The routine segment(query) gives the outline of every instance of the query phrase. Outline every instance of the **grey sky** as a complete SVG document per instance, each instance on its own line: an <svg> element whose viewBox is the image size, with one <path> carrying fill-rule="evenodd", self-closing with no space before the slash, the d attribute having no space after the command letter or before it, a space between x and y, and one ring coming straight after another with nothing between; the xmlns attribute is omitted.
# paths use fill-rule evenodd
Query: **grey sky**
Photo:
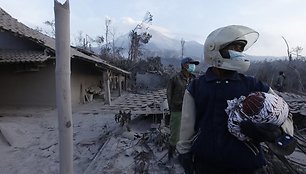
<svg viewBox="0 0 306 174"><path fill-rule="evenodd" d="M235 24L245 25L254 29L261 34L256 44L248 50L248 54L267 56L286 56L286 46L281 36L285 37L289 43L290 47L300 46L306 49L306 34L305 30L306 26L306 0L300 0L216 0L214 1L202 0L111 0L107 1L95 0L70 0L71 24L71 41L73 41L80 31L92 37L105 34L105 18L108 17L112 20L112 26L117 36L128 33L132 29L142 20L146 12L150 11L153 16L153 20L151 28L155 29L170 37L179 39L194 40L203 44L208 34L215 29L223 26ZM0 0L0 6L12 16L30 27L34 28L39 27L47 29L43 22L54 19L54 0ZM304 50L301 55L305 55L306 50ZM59 0L59 2L65 2L65 0Z"/></svg>

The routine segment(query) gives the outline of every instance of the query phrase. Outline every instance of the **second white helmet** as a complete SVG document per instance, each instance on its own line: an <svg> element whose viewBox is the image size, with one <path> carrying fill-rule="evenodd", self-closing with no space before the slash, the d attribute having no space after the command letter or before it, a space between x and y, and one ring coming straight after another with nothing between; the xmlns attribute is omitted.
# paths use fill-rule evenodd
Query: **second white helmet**
<svg viewBox="0 0 306 174"><path fill-rule="evenodd" d="M250 65L250 60L245 58L239 59L225 58L221 56L220 50L232 43L236 41L245 41L246 43L243 51L247 50L251 46L256 42L259 36L259 33L252 29L248 27L239 25L231 25L225 27L219 28L210 33L207 38L204 45L204 62L209 65L223 69L236 71L243 72L247 71Z"/></svg>

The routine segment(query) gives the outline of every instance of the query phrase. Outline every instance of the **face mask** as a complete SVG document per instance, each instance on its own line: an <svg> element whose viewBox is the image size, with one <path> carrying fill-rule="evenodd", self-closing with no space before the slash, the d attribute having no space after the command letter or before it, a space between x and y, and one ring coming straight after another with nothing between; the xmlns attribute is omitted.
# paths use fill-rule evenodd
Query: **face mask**
<svg viewBox="0 0 306 174"><path fill-rule="evenodd" d="M246 57L244 53L232 50L228 50L229 56L230 54L230 59L233 60L245 60L246 58Z"/></svg>
<svg viewBox="0 0 306 174"><path fill-rule="evenodd" d="M194 72L196 67L195 68L195 64L189 64L188 67L187 71L191 73Z"/></svg>

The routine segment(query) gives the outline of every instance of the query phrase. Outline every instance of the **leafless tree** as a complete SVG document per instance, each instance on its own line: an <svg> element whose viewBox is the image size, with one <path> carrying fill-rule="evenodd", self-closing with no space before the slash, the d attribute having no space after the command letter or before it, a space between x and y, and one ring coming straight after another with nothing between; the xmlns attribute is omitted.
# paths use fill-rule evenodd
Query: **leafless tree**
<svg viewBox="0 0 306 174"><path fill-rule="evenodd" d="M303 83L301 77L300 73L296 68L296 66L292 66L291 64L292 60L292 52L294 51L296 54L297 59L299 54L303 49L304 48L297 46L299 47L297 47L290 52L289 49L289 45L285 38L282 35L282 37L284 40L286 44L287 48L287 52L289 60L288 66L287 67L293 70L293 71L296 75L296 77L298 81L298 91L302 92L303 91L304 91Z"/></svg>
<svg viewBox="0 0 306 174"><path fill-rule="evenodd" d="M185 47L184 48L185 44L185 41L182 37L181 42L181 54L182 58L184 55L184 51Z"/></svg>
<svg viewBox="0 0 306 174"><path fill-rule="evenodd" d="M54 19L50 21L48 21L48 20L44 22L45 25L50 26L51 30L51 34L50 32L51 37L55 37L55 20Z"/></svg>
<svg viewBox="0 0 306 174"><path fill-rule="evenodd" d="M98 46L102 45L102 44L104 41L104 37L102 36L96 36L96 39L94 39L90 36L88 34L84 34L81 30L80 32L79 30L77 38L76 36L75 39L75 46L78 48L80 48L84 50L91 51L92 53L92 46L93 44L97 44Z"/></svg>
<svg viewBox="0 0 306 174"><path fill-rule="evenodd" d="M94 42L98 45L99 49L102 49L102 44L103 44L105 39L104 38L103 36L97 36Z"/></svg>
<svg viewBox="0 0 306 174"><path fill-rule="evenodd" d="M116 30L114 27L110 33L112 41L111 49L112 51L112 57L116 59L123 57L121 54L121 53L123 49L123 47L121 46L116 46Z"/></svg>
<svg viewBox="0 0 306 174"><path fill-rule="evenodd" d="M34 30L35 30L41 33L44 33L44 30L40 27L36 26Z"/></svg>
<svg viewBox="0 0 306 174"><path fill-rule="evenodd" d="M87 34L86 33L83 43L83 49L90 51L93 51L91 50L92 46L92 43L96 42L95 41L95 39L94 39Z"/></svg>
<svg viewBox="0 0 306 174"><path fill-rule="evenodd" d="M106 17L105 22L105 44L106 50L108 48L109 44L108 35L109 37L109 28L112 21L111 20L109 17Z"/></svg>
<svg viewBox="0 0 306 174"><path fill-rule="evenodd" d="M75 46L81 48L83 46L83 42L84 38L83 33L82 31L79 31L77 36L73 39L75 39Z"/></svg>
<svg viewBox="0 0 306 174"><path fill-rule="evenodd" d="M55 38L55 21L54 19L50 21L46 21L42 23L50 27L51 28L51 32L50 32L47 30L42 28L42 27L37 26L33 29L39 32L47 35L53 38Z"/></svg>
<svg viewBox="0 0 306 174"><path fill-rule="evenodd" d="M286 44L287 48L287 54L290 62L291 60L292 62L292 54L296 55L296 59L299 59L297 58L302 57L300 54L303 50L303 48L299 46L296 47L291 49L291 52L289 48L290 48L288 43L286 39L282 36L282 37Z"/></svg>
<svg viewBox="0 0 306 174"><path fill-rule="evenodd" d="M292 62L292 55L290 51L289 50L289 45L286 39L282 36L282 37L286 44L287 50L287 54L290 62L291 60Z"/></svg>
<svg viewBox="0 0 306 174"><path fill-rule="evenodd" d="M123 49L122 47L116 47L115 43L116 37L116 32L113 26L112 25L112 20L108 17L106 17L105 20L105 37L101 36L99 36L99 41L100 41L99 46L100 44L99 54L101 58L108 61L112 63L116 63L116 60L121 57L122 57L121 54L120 54ZM104 42L104 44L102 47L102 43ZM96 39L97 41L98 39L98 38Z"/></svg>
<svg viewBox="0 0 306 174"><path fill-rule="evenodd" d="M108 18L106 18L105 25L106 29L106 33L105 40L106 41L105 48L104 52L108 55L105 56L110 57L113 59L118 59L116 58L120 57L120 53L121 49L117 48L115 44L116 34L115 28L113 26L111 31L110 29L111 21L109 18ZM111 41L109 41L109 36L111 36Z"/></svg>
<svg viewBox="0 0 306 174"><path fill-rule="evenodd" d="M299 46L298 46L294 48L292 48L292 52L295 54L297 59L301 56L300 54L303 50L303 48Z"/></svg>

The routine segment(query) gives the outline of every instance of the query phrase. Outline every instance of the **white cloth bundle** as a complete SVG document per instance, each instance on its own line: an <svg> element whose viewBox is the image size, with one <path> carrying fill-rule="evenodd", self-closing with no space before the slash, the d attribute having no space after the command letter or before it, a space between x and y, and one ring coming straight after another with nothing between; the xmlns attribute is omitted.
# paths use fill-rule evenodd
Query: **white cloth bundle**
<svg viewBox="0 0 306 174"><path fill-rule="evenodd" d="M228 129L231 134L235 136L242 141L251 139L240 132L240 122L244 120L249 120L255 123L270 123L278 126L282 125L287 118L289 112L289 108L286 102L280 97L272 94L261 92L250 93L247 97L243 96L242 95L239 99L235 98L227 101L228 106L225 110L228 115Z"/></svg>

